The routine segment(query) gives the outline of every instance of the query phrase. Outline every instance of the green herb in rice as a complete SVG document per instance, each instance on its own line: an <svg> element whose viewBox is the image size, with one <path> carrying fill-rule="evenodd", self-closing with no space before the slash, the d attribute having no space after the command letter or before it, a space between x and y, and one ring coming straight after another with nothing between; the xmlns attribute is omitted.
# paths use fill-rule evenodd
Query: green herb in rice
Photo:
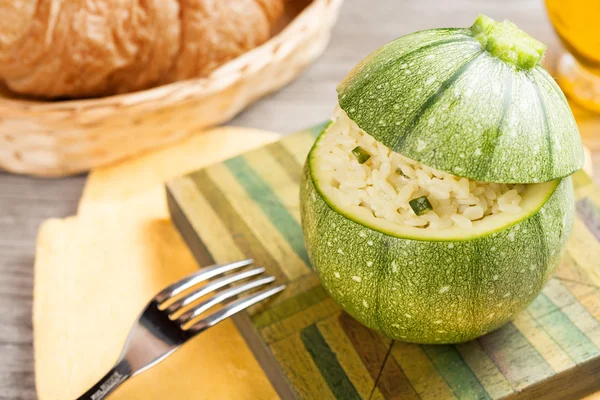
<svg viewBox="0 0 600 400"><path fill-rule="evenodd" d="M395 171L396 173L397 174L405 178L410 179L410 177L405 174L400 167L397 167Z"/></svg>
<svg viewBox="0 0 600 400"><path fill-rule="evenodd" d="M418 217L428 212L433 210L433 208L426 196L422 196L420 197L419 197L409 201L409 204L411 208L415 213Z"/></svg>
<svg viewBox="0 0 600 400"><path fill-rule="evenodd" d="M363 164L370 159L371 155L367 152L362 148L362 147L358 146L352 150L352 152L358 160L359 164Z"/></svg>

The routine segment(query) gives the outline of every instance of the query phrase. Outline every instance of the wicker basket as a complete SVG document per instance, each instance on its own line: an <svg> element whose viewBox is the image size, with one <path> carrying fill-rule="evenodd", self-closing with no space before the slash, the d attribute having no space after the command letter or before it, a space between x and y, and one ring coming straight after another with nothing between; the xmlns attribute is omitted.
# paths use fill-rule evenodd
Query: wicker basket
<svg viewBox="0 0 600 400"><path fill-rule="evenodd" d="M0 91L0 168L17 173L45 176L62 176L81 172L175 141L193 131L227 121L258 98L281 87L292 80L325 49L342 0L288 0L286 8L285 26L266 43L217 69L209 77L178 82L138 92L95 99L47 102L18 99L5 91Z"/></svg>

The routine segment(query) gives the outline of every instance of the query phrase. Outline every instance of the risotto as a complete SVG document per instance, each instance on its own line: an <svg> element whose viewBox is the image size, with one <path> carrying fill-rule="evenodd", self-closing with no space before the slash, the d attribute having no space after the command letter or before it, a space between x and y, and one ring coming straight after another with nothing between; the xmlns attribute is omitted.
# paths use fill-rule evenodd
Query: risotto
<svg viewBox="0 0 600 400"><path fill-rule="evenodd" d="M474 181L439 171L397 154L363 131L338 107L334 113L332 125L319 143L316 154L321 161L320 168L331 176L331 194L342 204L364 207L370 211L374 217L409 226L424 228L440 229L456 226L464 228L471 228L473 224L489 215L503 213L517 213L521 211L520 203L522 194L526 191L526 185L514 184L489 183Z"/></svg>

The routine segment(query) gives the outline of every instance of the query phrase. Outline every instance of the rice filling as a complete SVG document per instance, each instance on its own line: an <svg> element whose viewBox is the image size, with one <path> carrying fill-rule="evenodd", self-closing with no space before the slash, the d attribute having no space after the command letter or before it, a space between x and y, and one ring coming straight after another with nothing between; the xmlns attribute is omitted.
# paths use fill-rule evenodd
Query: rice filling
<svg viewBox="0 0 600 400"><path fill-rule="evenodd" d="M321 171L328 172L331 193L341 204L359 206L368 209L374 217L404 225L422 228L441 229L455 226L470 228L479 221L490 215L504 213L521 213L520 201L528 186L520 184L489 183L469 180L428 167L392 151L362 130L338 107L334 113L333 122L317 146L316 155L319 159ZM418 198L420 204L425 204L423 197L427 200L427 208L414 208Z"/></svg>

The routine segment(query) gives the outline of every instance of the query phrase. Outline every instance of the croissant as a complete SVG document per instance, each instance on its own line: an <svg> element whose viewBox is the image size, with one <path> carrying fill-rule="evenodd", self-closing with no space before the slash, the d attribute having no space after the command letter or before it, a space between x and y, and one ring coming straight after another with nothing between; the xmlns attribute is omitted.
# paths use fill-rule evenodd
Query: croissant
<svg viewBox="0 0 600 400"><path fill-rule="evenodd" d="M156 85L194 77L206 76L220 65L261 44L269 38L274 24L283 12L284 0L0 0L0 79L14 92L26 95L48 98L96 97L145 89Z"/></svg>

